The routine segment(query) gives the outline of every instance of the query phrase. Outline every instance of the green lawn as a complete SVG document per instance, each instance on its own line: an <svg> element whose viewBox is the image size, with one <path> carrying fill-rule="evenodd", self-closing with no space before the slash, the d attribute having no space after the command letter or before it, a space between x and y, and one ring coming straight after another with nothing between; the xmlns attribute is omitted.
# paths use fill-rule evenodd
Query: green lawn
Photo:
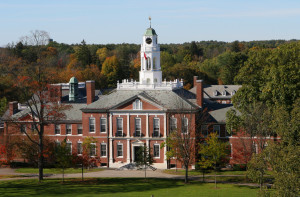
<svg viewBox="0 0 300 197"><path fill-rule="evenodd" d="M247 172L245 171L220 171L216 172L217 175L246 175ZM183 175L185 174L185 170L179 169L177 171L173 169L167 169L169 170L165 170L162 172L169 174L179 175ZM191 170L189 172L190 177L191 176L202 176L202 172L201 171ZM206 175L214 175L215 173L214 171L209 171L204 174ZM271 171L270 173L268 170L267 175L271 175Z"/></svg>
<svg viewBox="0 0 300 197"><path fill-rule="evenodd" d="M166 179L149 179L146 183L144 179L134 178L93 178L82 182L78 179L68 179L63 185L59 179L48 179L39 184L36 179L9 181L1 181L0 188L0 196L29 196L33 195L42 196L89 196L97 196L106 197L110 196L125 197L149 197L153 195L157 197L169 196L174 197L178 196L182 197L203 196L207 197L211 196L234 197L246 196L252 197L257 195L258 188L226 184L218 184L218 189L214 189L214 184L197 182L192 182L186 185L184 184L182 180Z"/></svg>
<svg viewBox="0 0 300 197"><path fill-rule="evenodd" d="M15 172L20 173L31 173L35 174L38 173L38 168L19 168L18 170L17 168ZM58 168L44 168L44 174L58 174L62 173L62 169ZM69 169L65 169L65 174L80 173L81 173L81 168L76 169L72 168L67 168ZM84 168L84 173L88 172L92 172L101 171L104 169L96 168L94 168L89 170L85 169Z"/></svg>

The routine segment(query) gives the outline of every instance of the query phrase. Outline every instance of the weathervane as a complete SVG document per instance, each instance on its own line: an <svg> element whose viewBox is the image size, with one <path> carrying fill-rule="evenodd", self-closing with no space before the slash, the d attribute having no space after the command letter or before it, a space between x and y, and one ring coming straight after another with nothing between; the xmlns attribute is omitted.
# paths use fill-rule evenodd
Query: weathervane
<svg viewBox="0 0 300 197"><path fill-rule="evenodd" d="M149 16L150 26L151 29L151 16Z"/></svg>

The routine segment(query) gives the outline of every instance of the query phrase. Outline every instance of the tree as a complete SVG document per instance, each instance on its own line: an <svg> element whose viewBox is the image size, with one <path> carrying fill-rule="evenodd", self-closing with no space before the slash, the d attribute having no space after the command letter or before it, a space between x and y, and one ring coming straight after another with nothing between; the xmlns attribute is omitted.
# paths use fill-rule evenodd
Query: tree
<svg viewBox="0 0 300 197"><path fill-rule="evenodd" d="M69 167L70 167L72 159L71 149L68 145L66 138L60 143L60 144L55 147L55 154L56 166L60 168L62 168L62 177L64 183L64 170Z"/></svg>
<svg viewBox="0 0 300 197"><path fill-rule="evenodd" d="M107 77L108 86L111 87L115 86L116 83L119 78L119 72L121 72L119 68L119 62L116 56L111 56L113 57L107 57L102 65L102 67L101 74L102 74Z"/></svg>
<svg viewBox="0 0 300 197"><path fill-rule="evenodd" d="M210 160L213 165L214 165L215 177L215 188L217 188L216 175L217 168L217 164L223 157L227 156L226 152L227 146L227 144L223 142L221 142L218 138L217 133L210 133L208 137L206 138L204 143L200 143L199 146L199 154L203 156L206 160Z"/></svg>
<svg viewBox="0 0 300 197"><path fill-rule="evenodd" d="M203 182L205 181L204 176L207 169L213 166L213 161L208 159L207 159L205 155L200 155L200 158L198 162L197 161L198 166L197 166L202 172L202 176L203 174L202 178Z"/></svg>
<svg viewBox="0 0 300 197"><path fill-rule="evenodd" d="M248 177L255 182L258 182L260 186L260 190L262 190L263 189L264 177L268 167L267 162L267 157L266 151L264 151L258 154L254 154L251 159L249 163L248 162L247 175Z"/></svg>
<svg viewBox="0 0 300 197"><path fill-rule="evenodd" d="M85 40L84 39L81 43L81 44L78 49L75 53L77 59L81 64L82 67L86 67L84 66L89 65L92 63L92 59L90 51L87 45L86 44Z"/></svg>
<svg viewBox="0 0 300 197"><path fill-rule="evenodd" d="M6 97L4 97L0 99L0 116L2 116L5 111L7 107L7 101Z"/></svg>
<svg viewBox="0 0 300 197"><path fill-rule="evenodd" d="M152 150L146 146L142 146L142 148L138 149L137 156L137 158L135 158L136 165L139 167L139 166L143 166L145 171L145 180L146 178L146 171L147 167L150 167L153 163L154 162L153 155L149 152Z"/></svg>

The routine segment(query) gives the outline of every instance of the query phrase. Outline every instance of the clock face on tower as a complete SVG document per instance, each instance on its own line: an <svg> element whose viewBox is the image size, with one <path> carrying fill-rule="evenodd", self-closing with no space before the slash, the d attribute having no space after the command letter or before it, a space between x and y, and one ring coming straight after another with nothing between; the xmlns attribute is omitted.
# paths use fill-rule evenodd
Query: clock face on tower
<svg viewBox="0 0 300 197"><path fill-rule="evenodd" d="M146 38L146 42L147 44L151 44L152 43L152 39L150 38Z"/></svg>

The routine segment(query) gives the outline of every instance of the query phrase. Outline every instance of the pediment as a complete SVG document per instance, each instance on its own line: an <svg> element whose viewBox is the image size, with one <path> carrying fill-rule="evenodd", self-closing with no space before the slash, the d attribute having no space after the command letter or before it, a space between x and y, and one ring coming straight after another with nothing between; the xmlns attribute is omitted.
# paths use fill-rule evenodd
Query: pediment
<svg viewBox="0 0 300 197"><path fill-rule="evenodd" d="M120 103L113 108L113 109L122 110L138 110L136 111L143 110L162 110L164 109L163 106L162 106L156 102L148 98L142 97L144 96L137 95L121 103ZM141 108L136 108L134 102L136 102L138 99L141 103Z"/></svg>

